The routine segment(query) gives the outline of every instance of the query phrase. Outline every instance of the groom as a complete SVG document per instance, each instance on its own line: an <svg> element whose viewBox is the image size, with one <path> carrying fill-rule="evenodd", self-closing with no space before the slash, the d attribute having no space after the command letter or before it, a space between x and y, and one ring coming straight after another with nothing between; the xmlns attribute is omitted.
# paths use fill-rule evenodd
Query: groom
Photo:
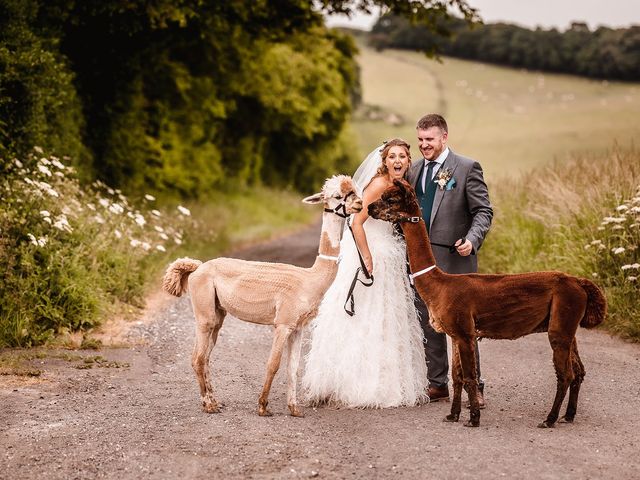
<svg viewBox="0 0 640 480"><path fill-rule="evenodd" d="M491 225L493 213L480 163L457 154L448 148L448 127L444 118L436 114L428 114L420 119L416 125L419 147L424 159L412 164L408 173L409 181L415 190L422 209L422 213L432 243L456 246L455 251L451 253L448 248L434 245L433 250L437 265L445 272L453 274L477 272L477 253ZM448 364L446 335L435 331L429 323L428 311L420 297L416 295L416 304L426 341L425 348L429 385L429 396L431 401L448 400ZM476 342L476 354L480 405L484 406L483 388L484 384L480 377L479 353Z"/></svg>

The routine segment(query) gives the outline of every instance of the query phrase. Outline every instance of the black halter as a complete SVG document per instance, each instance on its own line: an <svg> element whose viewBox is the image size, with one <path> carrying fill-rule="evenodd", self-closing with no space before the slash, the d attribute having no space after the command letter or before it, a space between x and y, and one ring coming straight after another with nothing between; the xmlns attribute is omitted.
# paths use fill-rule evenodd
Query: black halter
<svg viewBox="0 0 640 480"><path fill-rule="evenodd" d="M324 212L333 213L337 215L342 218L349 218L349 215L346 210L346 202L351 195L355 195L356 194L352 191L345 195L342 199L342 201L339 205L332 209L328 208L324 208Z"/></svg>

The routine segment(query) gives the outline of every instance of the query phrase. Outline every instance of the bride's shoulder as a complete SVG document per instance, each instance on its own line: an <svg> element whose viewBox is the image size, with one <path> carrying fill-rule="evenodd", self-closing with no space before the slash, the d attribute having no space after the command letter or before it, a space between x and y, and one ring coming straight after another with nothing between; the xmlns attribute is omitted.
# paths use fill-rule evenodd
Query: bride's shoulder
<svg viewBox="0 0 640 480"><path fill-rule="evenodd" d="M375 176L371 181L365 190L365 194L369 196L380 196L385 189L389 186L389 182L387 180L384 176Z"/></svg>

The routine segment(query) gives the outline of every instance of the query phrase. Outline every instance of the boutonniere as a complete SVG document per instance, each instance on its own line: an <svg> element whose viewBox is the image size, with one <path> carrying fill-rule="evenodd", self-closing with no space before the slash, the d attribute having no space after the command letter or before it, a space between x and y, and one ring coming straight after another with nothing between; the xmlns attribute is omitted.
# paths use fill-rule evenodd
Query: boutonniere
<svg viewBox="0 0 640 480"><path fill-rule="evenodd" d="M440 168L437 173L434 180L438 185L441 190L445 189L446 186L449 191L455 184L455 179L453 183L449 181L452 180L452 172L449 168L444 169ZM452 183L451 186L448 184Z"/></svg>

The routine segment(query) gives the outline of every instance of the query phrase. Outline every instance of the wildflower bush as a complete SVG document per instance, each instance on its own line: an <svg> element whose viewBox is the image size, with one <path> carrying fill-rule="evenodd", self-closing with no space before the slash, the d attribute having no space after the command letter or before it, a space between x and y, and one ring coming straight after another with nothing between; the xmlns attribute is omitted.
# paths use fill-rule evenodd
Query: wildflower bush
<svg viewBox="0 0 640 480"><path fill-rule="evenodd" d="M601 158L575 158L536 169L525 177L518 179L505 179L490 185L490 192L495 209L494 223L481 254L481 267L488 272L517 272L547 270L557 270L590 278L604 288L610 310L604 327L620 335L640 342L640 208L640 151L616 151Z"/></svg>
<svg viewBox="0 0 640 480"><path fill-rule="evenodd" d="M81 187L67 158L47 157L37 146L27 158L13 160L6 170L0 185L2 200L0 204L0 271L2 286L0 290L0 346L29 346L41 343L64 330L74 331L87 329L98 324L110 307L121 302L133 305L141 305L147 271L146 262L153 256L163 254L183 242L182 230L190 222L188 209L179 205L169 224L166 214L153 207L154 197L146 194L142 202L147 208L138 211L119 190L114 190L97 181L89 189Z"/></svg>

